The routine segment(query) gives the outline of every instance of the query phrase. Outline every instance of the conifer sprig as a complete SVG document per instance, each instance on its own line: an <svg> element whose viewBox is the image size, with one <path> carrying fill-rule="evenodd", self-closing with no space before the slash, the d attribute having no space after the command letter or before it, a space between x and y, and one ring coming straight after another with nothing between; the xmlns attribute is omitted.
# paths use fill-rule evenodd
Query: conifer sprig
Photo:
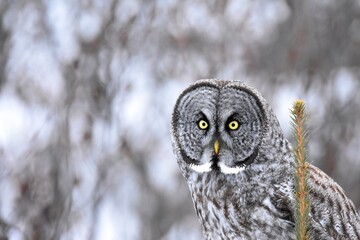
<svg viewBox="0 0 360 240"><path fill-rule="evenodd" d="M305 104L303 100L296 100L293 104L291 111L291 116L293 131L294 136L296 145L294 149L294 153L296 162L295 183L295 191L296 205L295 220L296 240L305 240L309 239L309 231L308 233L309 220L308 218L310 207L308 192L307 178L308 174L307 153L308 132L305 123L306 119L305 110Z"/></svg>

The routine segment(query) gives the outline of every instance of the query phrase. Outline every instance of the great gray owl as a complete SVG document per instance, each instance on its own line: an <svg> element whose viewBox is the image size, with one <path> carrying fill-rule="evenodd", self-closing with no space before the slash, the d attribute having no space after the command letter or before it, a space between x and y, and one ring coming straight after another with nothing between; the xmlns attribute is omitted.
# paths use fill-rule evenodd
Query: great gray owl
<svg viewBox="0 0 360 240"><path fill-rule="evenodd" d="M295 239L294 214L295 205L294 192L294 175L295 161L290 144L284 137L277 119L265 99L254 89L238 81L225 81L209 79L196 81L180 95L175 105L172 117L172 132L173 146L179 166L189 186L197 215L202 225L204 235L206 239ZM353 204L347 197L341 187L319 169L310 164L308 179L311 207L309 232L312 239L360 239L360 217Z"/></svg>

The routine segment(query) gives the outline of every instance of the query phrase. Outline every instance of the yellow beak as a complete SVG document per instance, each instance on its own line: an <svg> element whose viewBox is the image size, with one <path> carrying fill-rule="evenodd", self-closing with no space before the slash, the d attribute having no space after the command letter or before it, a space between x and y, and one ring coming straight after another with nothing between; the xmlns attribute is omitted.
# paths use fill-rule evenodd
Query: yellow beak
<svg viewBox="0 0 360 240"><path fill-rule="evenodd" d="M216 157L218 155L220 147L219 141L217 139L214 143L214 150Z"/></svg>

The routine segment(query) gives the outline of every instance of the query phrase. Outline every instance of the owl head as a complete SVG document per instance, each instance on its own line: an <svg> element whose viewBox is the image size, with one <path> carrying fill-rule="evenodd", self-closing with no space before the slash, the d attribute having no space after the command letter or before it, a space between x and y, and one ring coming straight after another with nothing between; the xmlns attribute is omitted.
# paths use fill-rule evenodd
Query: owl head
<svg viewBox="0 0 360 240"><path fill-rule="evenodd" d="M268 128L268 117L265 110L267 104L262 96L254 89L239 81L224 81L211 79L197 81L182 92L175 105L172 117L172 133L174 149L178 159L179 164L183 171L192 171L200 173L216 171L226 174L236 174L242 171L252 164L257 157L265 135Z"/></svg>

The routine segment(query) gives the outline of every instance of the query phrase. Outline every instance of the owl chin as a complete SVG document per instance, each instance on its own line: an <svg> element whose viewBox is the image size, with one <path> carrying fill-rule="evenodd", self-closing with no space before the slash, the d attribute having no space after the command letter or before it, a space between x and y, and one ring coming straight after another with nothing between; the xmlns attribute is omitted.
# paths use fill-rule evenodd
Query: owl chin
<svg viewBox="0 0 360 240"><path fill-rule="evenodd" d="M201 173L209 172L213 170L212 165L214 164L210 161L208 162L207 162L203 164L193 164L195 163L190 164L190 168L195 171Z"/></svg>
<svg viewBox="0 0 360 240"><path fill-rule="evenodd" d="M227 174L236 174L241 172L245 170L246 169L246 165L237 166L231 167L229 167L225 164L223 162L219 162L218 165L218 167L222 173Z"/></svg>
<svg viewBox="0 0 360 240"><path fill-rule="evenodd" d="M236 174L241 172L245 170L247 165L246 165L243 163L242 162L234 166L227 166L225 162L218 160L220 159L216 156L214 156L213 161L213 165L212 169L215 171L217 171L221 172L225 174Z"/></svg>
<svg viewBox="0 0 360 240"><path fill-rule="evenodd" d="M258 147L256 147L251 155L245 158L245 159L238 162L235 162L233 166L229 166L225 164L226 163L222 161L218 161L217 164L218 167L222 173L227 174L236 174L243 171L251 164L252 164L255 159L258 155Z"/></svg>
<svg viewBox="0 0 360 240"><path fill-rule="evenodd" d="M225 163L218 161L217 157L214 157L213 160L210 161L203 164L199 164L191 163L190 166L191 169L199 173L204 173L208 172L213 171L221 172L225 174L236 174L243 171L246 167L246 165L243 165L231 167L227 166Z"/></svg>
<svg viewBox="0 0 360 240"><path fill-rule="evenodd" d="M213 171L217 171L221 172L225 174L237 174L243 171L254 161L258 154L258 148L255 148L254 152L248 157L241 161L234 164L234 166L230 166L226 165L226 163L220 160L218 156L214 155L212 156L211 160L206 162L202 164L197 164L195 160L191 160L191 162L189 158L187 162L189 164L191 169L197 172L202 173Z"/></svg>

